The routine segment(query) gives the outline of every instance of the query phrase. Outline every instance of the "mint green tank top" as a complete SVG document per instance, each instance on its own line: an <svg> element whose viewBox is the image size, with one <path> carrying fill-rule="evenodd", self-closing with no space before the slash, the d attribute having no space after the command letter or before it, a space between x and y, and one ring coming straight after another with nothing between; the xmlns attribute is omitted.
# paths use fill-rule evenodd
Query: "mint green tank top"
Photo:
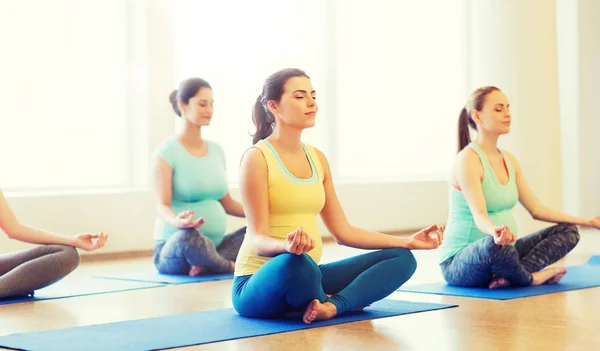
<svg viewBox="0 0 600 351"><path fill-rule="evenodd" d="M515 170L505 154L501 152L508 168L509 180L507 184L501 183L492 169L487 158L478 145L472 142L466 147L471 147L478 154L483 166L484 174L482 184L482 188L489 217L497 226L507 225L513 233L517 234L516 222L511 211L518 201L518 192L516 181ZM440 248L441 257L440 263L452 257L462 249L472 243L487 236L477 228L463 193L451 186L450 191L450 206L448 219L444 235L444 241Z"/></svg>
<svg viewBox="0 0 600 351"><path fill-rule="evenodd" d="M207 140L208 152L204 157L198 157L191 154L183 147L175 137L170 137L162 142L155 151L155 155L165 160L173 168L172 181L172 209L176 213L192 209L195 213L194 220L203 217L206 221L199 230L217 246L222 242L226 232L227 214L220 201L228 192L228 185L225 164L225 155L221 146L213 141ZM165 241L179 229L168 225L158 215L155 220L154 241Z"/></svg>

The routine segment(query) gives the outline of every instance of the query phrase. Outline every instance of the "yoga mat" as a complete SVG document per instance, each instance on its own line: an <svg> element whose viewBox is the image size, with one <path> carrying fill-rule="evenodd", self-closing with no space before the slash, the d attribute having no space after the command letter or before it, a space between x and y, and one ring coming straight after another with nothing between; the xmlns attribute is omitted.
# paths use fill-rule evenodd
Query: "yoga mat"
<svg viewBox="0 0 600 351"><path fill-rule="evenodd" d="M586 264L589 265L600 265L600 255L595 255L591 257Z"/></svg>
<svg viewBox="0 0 600 351"><path fill-rule="evenodd" d="M109 293L149 288L160 287L165 285L163 284L103 279L67 277L45 288L35 291L34 296L3 299L0 299L0 305L44 300L64 298L88 295Z"/></svg>
<svg viewBox="0 0 600 351"><path fill-rule="evenodd" d="M558 284L547 284L538 286L508 287L495 289L479 288L471 288L452 286L445 283L434 283L401 287L398 291L405 292L443 295L478 298L500 300L507 300L541 295L596 287L600 286L600 256L594 256L584 265L566 267L568 271L567 273Z"/></svg>
<svg viewBox="0 0 600 351"><path fill-rule="evenodd" d="M232 308L213 310L145 319L28 333L21 333L0 337L0 347L19 349L53 351L85 350L90 351L153 350L188 346L299 330L339 324L449 308L457 305L412 302L393 300L384 300L375 303L361 312L351 312L327 321L315 322L309 325L305 324L300 320L265 320L240 317Z"/></svg>
<svg viewBox="0 0 600 351"><path fill-rule="evenodd" d="M152 269L141 269L139 270L135 270L104 275L95 277L99 278L130 281L147 282L166 284L184 284L201 282L222 280L233 279L233 273L202 275L193 277L185 275L176 275L162 274Z"/></svg>

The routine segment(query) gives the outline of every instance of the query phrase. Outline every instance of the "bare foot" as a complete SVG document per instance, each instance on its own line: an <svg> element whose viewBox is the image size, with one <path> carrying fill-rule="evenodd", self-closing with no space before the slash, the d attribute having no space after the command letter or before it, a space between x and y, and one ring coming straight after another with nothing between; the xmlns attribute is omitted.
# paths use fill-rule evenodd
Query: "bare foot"
<svg viewBox="0 0 600 351"><path fill-rule="evenodd" d="M559 274L550 279L547 283L550 284L555 284L559 282L564 276L567 272L566 268L565 270L564 268L564 273Z"/></svg>
<svg viewBox="0 0 600 351"><path fill-rule="evenodd" d="M207 270L205 267L199 266L191 266L189 273L189 276L197 276L203 274L207 272Z"/></svg>
<svg viewBox="0 0 600 351"><path fill-rule="evenodd" d="M354 308L355 309L351 309L351 311L363 311L365 308L370 306L370 304L365 306ZM329 294L325 294L329 297L333 296L330 294Z"/></svg>
<svg viewBox="0 0 600 351"><path fill-rule="evenodd" d="M371 306L369 305L365 305L367 306L359 307L355 308L350 311L363 311L365 308Z"/></svg>
<svg viewBox="0 0 600 351"><path fill-rule="evenodd" d="M310 302L305 311L303 317L303 321L307 324L314 322L312 321L327 320L333 318L337 313L336 307L332 303L326 302L322 304L316 298Z"/></svg>
<svg viewBox="0 0 600 351"><path fill-rule="evenodd" d="M548 283L551 284L557 284L560 280L568 271L564 268L547 268L547 269L537 272L532 273L533 279L530 285L540 285Z"/></svg>
<svg viewBox="0 0 600 351"><path fill-rule="evenodd" d="M504 278L500 277L497 277L493 278L488 287L489 289L493 289L498 288L509 286L511 284Z"/></svg>

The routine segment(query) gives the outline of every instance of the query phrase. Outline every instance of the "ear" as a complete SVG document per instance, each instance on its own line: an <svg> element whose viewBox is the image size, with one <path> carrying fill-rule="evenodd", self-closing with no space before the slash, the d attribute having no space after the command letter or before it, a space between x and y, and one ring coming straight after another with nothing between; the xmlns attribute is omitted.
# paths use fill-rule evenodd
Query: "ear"
<svg viewBox="0 0 600 351"><path fill-rule="evenodd" d="M480 124L481 123L481 119L480 112L475 109L473 109L470 111L470 115L472 119L476 124Z"/></svg>
<svg viewBox="0 0 600 351"><path fill-rule="evenodd" d="M273 116L277 116L279 114L278 109L277 103L273 100L269 100L267 105L270 111Z"/></svg>
<svg viewBox="0 0 600 351"><path fill-rule="evenodd" d="M181 101L182 100L177 100L177 102L178 108L182 115L183 115L185 106L188 106Z"/></svg>

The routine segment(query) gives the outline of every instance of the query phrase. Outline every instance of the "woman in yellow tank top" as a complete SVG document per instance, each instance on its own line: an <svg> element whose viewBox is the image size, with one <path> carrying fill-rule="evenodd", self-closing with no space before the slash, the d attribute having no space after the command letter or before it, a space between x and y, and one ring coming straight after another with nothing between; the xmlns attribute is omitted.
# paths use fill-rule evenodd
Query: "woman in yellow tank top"
<svg viewBox="0 0 600 351"><path fill-rule="evenodd" d="M266 81L254 107L253 118L257 128L254 144L242 157L240 190L248 224L247 233L237 258L233 290L233 306L243 316L259 318L276 318L291 312L303 312L304 323L332 318L349 310L366 306L387 296L396 290L410 278L416 269L416 262L410 249L435 249L441 244L444 228L435 224L416 233L408 239L368 231L351 226L346 219L333 187L331 174L326 157L318 150L301 142L301 131L314 125L318 108L314 89L307 74L297 69L285 69L270 76ZM322 253L322 243L317 223L319 213L330 232L340 244L357 248L380 250L328 264L319 265Z"/></svg>

